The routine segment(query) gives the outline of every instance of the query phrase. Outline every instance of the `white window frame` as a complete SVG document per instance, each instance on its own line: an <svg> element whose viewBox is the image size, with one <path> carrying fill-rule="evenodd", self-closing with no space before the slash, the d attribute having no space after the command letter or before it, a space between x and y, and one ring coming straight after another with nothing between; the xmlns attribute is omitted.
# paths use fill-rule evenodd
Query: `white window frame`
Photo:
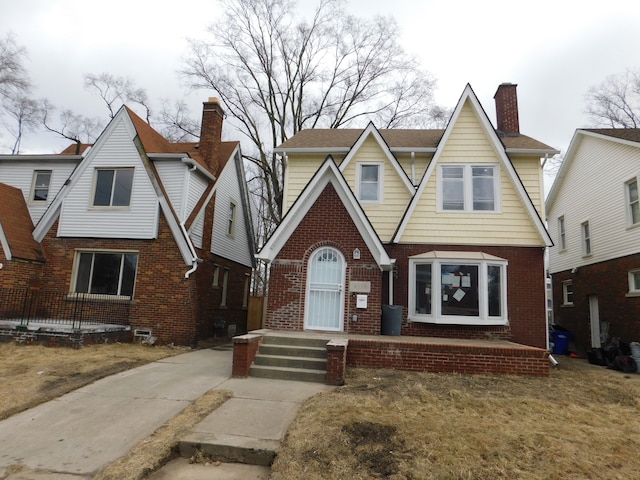
<svg viewBox="0 0 640 480"><path fill-rule="evenodd" d="M230 200L227 215L227 232L226 232L229 237L234 238L235 236L235 231L237 212L237 202L233 200Z"/></svg>
<svg viewBox="0 0 640 480"><path fill-rule="evenodd" d="M51 184L52 174L52 170L35 170L33 173L31 189L30 198L29 196L31 202L40 204L48 202L49 197L49 193ZM38 176L41 174L48 174L49 179L45 187L43 184L38 185ZM36 190L46 190L46 197L44 200L36 199L35 196Z"/></svg>
<svg viewBox="0 0 640 480"><path fill-rule="evenodd" d="M629 227L632 227L640 225L640 189L639 191L640 184L637 177L635 177L625 183L625 197L626 211L627 223ZM636 186L636 197L634 200L631 196L631 187L634 183ZM634 209L636 212L636 220L634 223Z"/></svg>
<svg viewBox="0 0 640 480"><path fill-rule="evenodd" d="M212 287L217 288L219 287L219 277L220 267L218 264L214 264L213 269L214 267L213 274L212 283Z"/></svg>
<svg viewBox="0 0 640 480"><path fill-rule="evenodd" d="M629 289L627 295L630 296L640 296L640 269L635 269L628 272L628 285ZM637 279L637 285L636 282L636 277Z"/></svg>
<svg viewBox="0 0 640 480"><path fill-rule="evenodd" d="M378 204L383 202L383 194L384 190L383 186L384 180L384 163L380 162L360 162L357 164L356 175L356 196L361 203L370 204ZM362 185L365 181L362 178L362 168L366 166L373 166L377 167L378 178L377 179L377 199L362 199ZM375 182L365 182L373 184Z"/></svg>
<svg viewBox="0 0 640 480"><path fill-rule="evenodd" d="M500 213L501 209L500 181L501 173L500 166L496 164L452 163L439 165L438 172L437 205L437 211L441 213ZM492 169L493 177L493 195L494 205L492 210L488 210L474 209L473 176L473 168L488 168ZM443 169L449 167L459 167L463 168L463 176L462 180L463 186L463 208L458 210L456 209L444 209L444 182Z"/></svg>
<svg viewBox="0 0 640 480"><path fill-rule="evenodd" d="M566 280L562 282L562 306L574 306L573 298L574 294L573 285L573 280Z"/></svg>
<svg viewBox="0 0 640 480"><path fill-rule="evenodd" d="M566 250L566 224L564 215L559 217L558 218L558 234L560 246L560 250L562 251Z"/></svg>
<svg viewBox="0 0 640 480"><path fill-rule="evenodd" d="M108 250L104 249L96 250L79 249L75 251L72 273L70 296L84 295L91 296L95 296L101 298L107 297L115 299L133 299L135 292L135 288L139 266L139 251L133 250ZM89 292L85 293L77 291L78 285L78 278L81 256L83 254L93 254L90 276L88 280L89 288L91 284L91 279L94 273L94 263L96 254L112 254L121 255L121 265L118 282L118 294L96 294ZM133 287L131 295L121 295L123 275L124 271L122 267L125 255L137 255L136 264L133 282Z"/></svg>
<svg viewBox="0 0 640 480"><path fill-rule="evenodd" d="M129 209L131 205L131 201L133 197L133 192L135 180L135 167L101 167L94 170L92 191L91 198L91 207L95 209ZM127 170L132 171L131 184L131 192L129 197L129 201L127 205L113 205L114 195L114 186L117 181L118 171L124 171ZM111 187L109 205L96 205L95 202L96 191L98 182L98 176L100 171L113 171L114 173Z"/></svg>
<svg viewBox="0 0 640 480"><path fill-rule="evenodd" d="M221 308L226 308L227 306L228 281L229 279L229 270L228 268L224 268L223 273L222 285L222 289L220 305Z"/></svg>
<svg viewBox="0 0 640 480"><path fill-rule="evenodd" d="M507 260L476 252L438 252L434 255L430 253L409 258L408 321L436 324L483 325L501 326L508 325L507 296ZM441 266L452 265L478 266L478 288L479 316L443 315L441 305L443 288L441 274ZM431 284L430 291L431 313L416 313L416 295L415 290L417 265L431 265ZM489 293L488 266L495 266L500 268L500 316L489 316ZM445 256L450 253L450 257Z"/></svg>
<svg viewBox="0 0 640 480"><path fill-rule="evenodd" d="M582 249L584 257L591 256L593 251L592 236L591 227L589 221L581 222L581 229Z"/></svg>
<svg viewBox="0 0 640 480"><path fill-rule="evenodd" d="M244 285L243 300L243 309L249 308L248 307L249 298L250 292L250 285L251 275L247 273L245 275Z"/></svg>

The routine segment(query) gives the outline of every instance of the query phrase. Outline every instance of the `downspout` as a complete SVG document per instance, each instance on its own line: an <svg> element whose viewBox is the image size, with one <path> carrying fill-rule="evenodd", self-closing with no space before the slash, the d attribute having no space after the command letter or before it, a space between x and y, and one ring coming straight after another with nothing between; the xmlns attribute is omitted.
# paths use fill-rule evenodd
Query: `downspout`
<svg viewBox="0 0 640 480"><path fill-rule="evenodd" d="M191 240L187 232L183 222L180 222L180 227L183 234L187 242L188 247L192 257L191 261L192 263L192 268L185 273L185 279L189 278L191 274L195 272L198 266L199 259L198 258Z"/></svg>
<svg viewBox="0 0 640 480"><path fill-rule="evenodd" d="M411 154L411 176L412 184L415 188L416 182L415 161L415 152L412 151Z"/></svg>
<svg viewBox="0 0 640 480"><path fill-rule="evenodd" d="M391 259L391 268L389 271L389 290L388 294L389 298L389 305L393 305L394 303L393 298L394 284L393 279L394 275L395 259Z"/></svg>

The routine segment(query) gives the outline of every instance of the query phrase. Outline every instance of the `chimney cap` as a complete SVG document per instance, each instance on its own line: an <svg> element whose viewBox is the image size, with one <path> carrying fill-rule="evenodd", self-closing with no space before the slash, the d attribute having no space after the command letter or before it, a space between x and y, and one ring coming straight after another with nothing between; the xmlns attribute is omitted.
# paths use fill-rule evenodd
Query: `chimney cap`
<svg viewBox="0 0 640 480"><path fill-rule="evenodd" d="M219 99L216 97L209 97L207 103L214 103L219 104Z"/></svg>
<svg viewBox="0 0 640 480"><path fill-rule="evenodd" d="M518 86L516 83L508 82L502 82L498 87L495 94L494 95L494 99L502 89L510 87L514 87L514 88Z"/></svg>

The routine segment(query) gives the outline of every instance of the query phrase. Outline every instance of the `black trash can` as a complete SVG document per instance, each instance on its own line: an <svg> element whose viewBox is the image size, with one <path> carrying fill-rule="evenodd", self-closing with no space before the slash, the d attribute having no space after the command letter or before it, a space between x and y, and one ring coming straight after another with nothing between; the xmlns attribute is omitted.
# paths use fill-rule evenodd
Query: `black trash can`
<svg viewBox="0 0 640 480"><path fill-rule="evenodd" d="M382 309L381 335L398 336L401 334L402 314L402 306L398 305L383 305Z"/></svg>

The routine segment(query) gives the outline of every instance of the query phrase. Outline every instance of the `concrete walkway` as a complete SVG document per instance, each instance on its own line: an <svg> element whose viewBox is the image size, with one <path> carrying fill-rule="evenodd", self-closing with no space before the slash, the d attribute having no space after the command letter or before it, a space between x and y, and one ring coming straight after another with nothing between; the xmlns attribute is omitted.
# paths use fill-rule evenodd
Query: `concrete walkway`
<svg viewBox="0 0 640 480"><path fill-rule="evenodd" d="M0 480L68 480L90 479L93 473L124 455L137 443L149 435L203 394L212 389L232 390L234 396L206 418L181 443L181 449L185 455L198 449L221 460L264 464L265 455L271 459L301 403L313 394L333 388L319 384L259 379L230 379L232 351L203 349L175 356L105 378L68 394L0 422ZM269 467L237 465L225 463L219 467L190 465L183 458L169 464L150 478L157 479L251 479L260 480L268 478ZM25 466L24 470L14 473L14 465Z"/></svg>

